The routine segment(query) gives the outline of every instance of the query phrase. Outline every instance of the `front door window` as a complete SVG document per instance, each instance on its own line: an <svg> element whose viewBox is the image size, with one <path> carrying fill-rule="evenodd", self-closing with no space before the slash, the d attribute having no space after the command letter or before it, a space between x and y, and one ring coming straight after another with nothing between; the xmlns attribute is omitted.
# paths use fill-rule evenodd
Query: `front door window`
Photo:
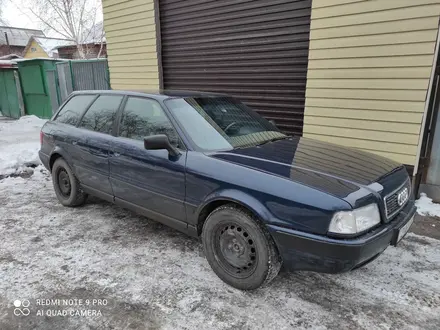
<svg viewBox="0 0 440 330"><path fill-rule="evenodd" d="M145 137L153 135L163 134L167 135L172 145L178 146L178 135L159 103L153 100L134 97L130 97L127 101L122 116L119 136L137 140L143 140Z"/></svg>

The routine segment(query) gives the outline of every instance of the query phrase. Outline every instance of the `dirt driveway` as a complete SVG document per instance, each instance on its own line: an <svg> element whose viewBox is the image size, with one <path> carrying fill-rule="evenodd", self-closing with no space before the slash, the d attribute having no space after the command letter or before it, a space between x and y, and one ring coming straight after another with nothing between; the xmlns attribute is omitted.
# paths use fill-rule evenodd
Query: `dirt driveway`
<svg viewBox="0 0 440 330"><path fill-rule="evenodd" d="M0 329L276 329L299 328L377 329L440 329L440 241L411 233L397 248L390 248L372 264L353 272L341 275L323 275L307 272L291 274L283 273L268 287L251 292L242 292L226 285L215 276L204 258L201 245L198 241L127 211L92 198L85 207L72 209L61 206L56 200L48 172L40 166L30 178L13 177L0 180ZM13 306L15 300L20 300L20 307Z"/></svg>

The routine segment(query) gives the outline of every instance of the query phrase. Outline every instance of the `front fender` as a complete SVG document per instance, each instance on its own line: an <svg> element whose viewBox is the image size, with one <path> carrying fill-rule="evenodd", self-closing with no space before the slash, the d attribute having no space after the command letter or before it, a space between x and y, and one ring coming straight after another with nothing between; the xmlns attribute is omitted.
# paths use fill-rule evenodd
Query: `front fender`
<svg viewBox="0 0 440 330"><path fill-rule="evenodd" d="M248 209L253 213L259 217L264 223L271 223L273 216L267 208L259 201L254 197L242 191L233 189L225 189L223 190L216 191L207 196L204 202L198 208L196 212L198 218L205 208L210 204L217 201L229 201L240 205Z"/></svg>

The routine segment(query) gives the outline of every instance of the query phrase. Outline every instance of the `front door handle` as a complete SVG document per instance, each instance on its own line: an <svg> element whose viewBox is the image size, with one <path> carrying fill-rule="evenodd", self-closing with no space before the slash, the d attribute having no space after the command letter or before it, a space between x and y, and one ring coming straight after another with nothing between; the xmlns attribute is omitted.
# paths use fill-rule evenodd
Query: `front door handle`
<svg viewBox="0 0 440 330"><path fill-rule="evenodd" d="M77 145L78 143L79 142L75 140L73 141L72 142L73 145Z"/></svg>
<svg viewBox="0 0 440 330"><path fill-rule="evenodd" d="M115 157L119 157L121 154L117 152L114 152L113 154Z"/></svg>

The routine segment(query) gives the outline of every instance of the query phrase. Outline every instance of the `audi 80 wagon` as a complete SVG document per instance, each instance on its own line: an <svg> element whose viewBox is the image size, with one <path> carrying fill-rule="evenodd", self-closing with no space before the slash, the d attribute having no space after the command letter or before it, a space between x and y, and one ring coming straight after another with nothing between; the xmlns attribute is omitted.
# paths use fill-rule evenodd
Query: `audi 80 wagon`
<svg viewBox="0 0 440 330"><path fill-rule="evenodd" d="M372 261L390 245L397 245L409 230L415 214L415 205L409 177L404 166L386 158L357 150L302 137L284 135L276 126L234 98L219 94L176 91L163 91L156 93L143 93L124 91L75 91L42 128L40 158L46 168L51 171L55 193L61 204L72 207L82 205L89 194L139 213L195 237L201 237L206 258L215 273L228 284L240 289L254 289L271 281L278 273L282 265L285 269L335 273L350 271Z"/></svg>

